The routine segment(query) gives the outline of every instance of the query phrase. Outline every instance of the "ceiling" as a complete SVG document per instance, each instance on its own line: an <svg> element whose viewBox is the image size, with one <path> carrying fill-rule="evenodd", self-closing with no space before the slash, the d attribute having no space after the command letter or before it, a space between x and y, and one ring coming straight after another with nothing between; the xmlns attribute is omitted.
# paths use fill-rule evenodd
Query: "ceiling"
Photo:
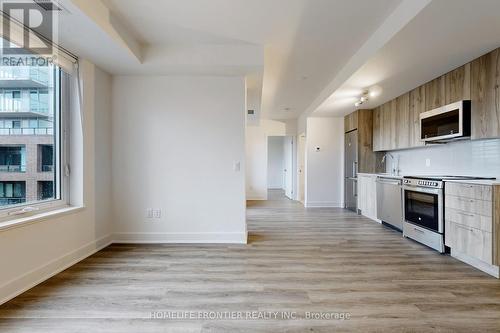
<svg viewBox="0 0 500 333"><path fill-rule="evenodd" d="M358 70L313 113L317 116L341 116L356 110L354 103L364 92L375 86L379 96L372 97L361 108L373 108L476 58L500 46L500 22L498 14L500 10L500 0L434 0L426 7Z"/></svg>
<svg viewBox="0 0 500 333"><path fill-rule="evenodd" d="M248 96L253 96L250 104L261 117L273 119L294 119L302 114L318 116L342 116L354 110L354 101L367 89L377 87L380 93L362 106L366 108L374 107L440 75L500 45L500 1L495 0L252 0L59 0L67 10L61 17L59 37L62 45L81 57L90 59L104 69L115 75L226 75L246 77Z"/></svg>
<svg viewBox="0 0 500 333"><path fill-rule="evenodd" d="M71 39L68 32L66 41L77 54L97 59L97 64L114 74L191 74L214 75L244 75L262 71L262 92L261 115L268 118L279 119L297 118L373 32L402 0L199 0L198 0L102 0L112 16L142 47L142 58L140 62L120 58L113 50L106 56L95 54ZM96 44L108 45L96 34L88 37L94 49L101 53L107 53L108 46L99 48ZM72 36L78 29L78 18L72 17ZM81 24L82 34L88 34L89 28L86 24ZM91 3L100 0L86 0Z"/></svg>

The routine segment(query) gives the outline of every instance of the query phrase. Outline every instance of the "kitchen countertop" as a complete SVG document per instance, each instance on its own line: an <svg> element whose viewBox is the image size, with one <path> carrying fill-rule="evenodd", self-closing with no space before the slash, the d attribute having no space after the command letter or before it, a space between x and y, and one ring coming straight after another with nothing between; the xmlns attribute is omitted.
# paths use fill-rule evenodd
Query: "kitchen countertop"
<svg viewBox="0 0 500 333"><path fill-rule="evenodd" d="M377 176L388 178L401 179L405 176L399 175L393 175L382 173L358 173L358 175L376 176Z"/></svg>
<svg viewBox="0 0 500 333"><path fill-rule="evenodd" d="M480 185L493 186L500 185L500 180L496 179L497 180L445 180L446 183L459 183L475 185Z"/></svg>

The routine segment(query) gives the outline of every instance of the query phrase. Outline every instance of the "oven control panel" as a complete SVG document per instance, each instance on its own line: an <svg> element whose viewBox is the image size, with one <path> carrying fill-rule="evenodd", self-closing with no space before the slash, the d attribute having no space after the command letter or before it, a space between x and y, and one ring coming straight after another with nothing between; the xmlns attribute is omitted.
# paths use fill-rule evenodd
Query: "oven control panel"
<svg viewBox="0 0 500 333"><path fill-rule="evenodd" d="M443 182L441 181L430 180L424 179L406 178L402 181L404 185L413 186L423 187L438 188L442 188L443 186Z"/></svg>
<svg viewBox="0 0 500 333"><path fill-rule="evenodd" d="M438 182L428 181L418 181L418 184L422 186L430 186L434 187L438 186Z"/></svg>

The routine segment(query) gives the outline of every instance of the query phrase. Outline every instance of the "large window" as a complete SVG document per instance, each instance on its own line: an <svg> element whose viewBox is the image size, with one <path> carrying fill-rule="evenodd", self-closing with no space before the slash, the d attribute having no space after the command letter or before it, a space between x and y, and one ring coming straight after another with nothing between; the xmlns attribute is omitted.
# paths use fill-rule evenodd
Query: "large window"
<svg viewBox="0 0 500 333"><path fill-rule="evenodd" d="M62 139L66 133L68 94L69 76L62 71L59 67L50 62L44 64L25 62L17 64L1 62L0 67L0 217L9 215L11 211L22 209L25 205L48 208L65 204L68 199L64 190L67 180L62 174L67 156L64 148L68 144Z"/></svg>

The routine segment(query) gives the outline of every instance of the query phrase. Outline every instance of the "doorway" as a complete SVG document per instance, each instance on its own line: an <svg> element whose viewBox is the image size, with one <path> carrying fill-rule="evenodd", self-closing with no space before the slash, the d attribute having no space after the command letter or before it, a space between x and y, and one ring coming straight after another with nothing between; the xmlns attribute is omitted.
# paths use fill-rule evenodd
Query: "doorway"
<svg viewBox="0 0 500 333"><path fill-rule="evenodd" d="M277 191L282 191L287 198L294 200L294 148L294 137L290 136L269 136L268 139L268 184L268 190Z"/></svg>

